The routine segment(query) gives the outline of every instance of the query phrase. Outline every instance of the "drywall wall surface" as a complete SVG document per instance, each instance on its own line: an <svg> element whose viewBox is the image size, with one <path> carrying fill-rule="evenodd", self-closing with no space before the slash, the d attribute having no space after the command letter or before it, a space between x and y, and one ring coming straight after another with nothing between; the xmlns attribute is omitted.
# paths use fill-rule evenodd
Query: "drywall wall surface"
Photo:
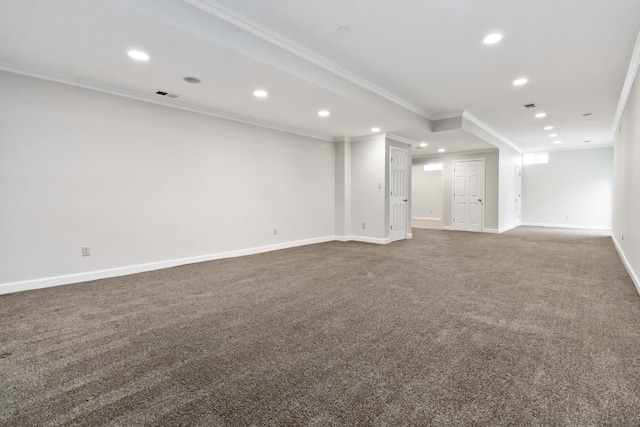
<svg viewBox="0 0 640 427"><path fill-rule="evenodd" d="M412 191L411 195L412 205L412 218L426 218L441 219L442 217L443 193L442 170L428 171L424 171L424 165L412 165Z"/></svg>
<svg viewBox="0 0 640 427"><path fill-rule="evenodd" d="M613 147L549 152L549 164L523 165L522 192L522 211L523 223L546 224L603 228L611 227L612 217Z"/></svg>
<svg viewBox="0 0 640 427"><path fill-rule="evenodd" d="M0 71L0 284L4 283L86 272L251 248L334 235L335 170L335 148L333 143L159 106ZM90 246L91 256L83 257L81 251L83 245Z"/></svg>
<svg viewBox="0 0 640 427"><path fill-rule="evenodd" d="M347 138L343 140L335 142L335 175L336 194L335 211L335 234L338 236L347 236L351 235L351 141Z"/></svg>
<svg viewBox="0 0 640 427"><path fill-rule="evenodd" d="M446 156L438 156L413 159L413 165L422 165L437 162L443 162L443 168L442 172L443 186L442 221L443 227L452 227L453 182L453 161L485 159L485 189L484 212L484 229L493 230L498 230L498 197L499 189L498 185L499 173L499 157L498 150L493 151L478 153L458 153Z"/></svg>
<svg viewBox="0 0 640 427"><path fill-rule="evenodd" d="M504 145L499 150L499 230L504 231L516 226L515 203L515 191L516 187L515 166L522 166L522 154L506 145Z"/></svg>
<svg viewBox="0 0 640 427"><path fill-rule="evenodd" d="M640 166L640 114L640 80L637 73L622 116L615 132L613 194L613 226L612 235L626 259L627 266L632 272L637 288L640 293Z"/></svg>
<svg viewBox="0 0 640 427"><path fill-rule="evenodd" d="M351 142L351 235L378 239L386 238L385 219L385 139L383 134L367 139Z"/></svg>

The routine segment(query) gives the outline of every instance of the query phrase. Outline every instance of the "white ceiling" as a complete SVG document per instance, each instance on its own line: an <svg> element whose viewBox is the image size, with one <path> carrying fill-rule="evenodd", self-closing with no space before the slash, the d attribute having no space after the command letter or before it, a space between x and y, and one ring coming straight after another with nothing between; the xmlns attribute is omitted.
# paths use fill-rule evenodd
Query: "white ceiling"
<svg viewBox="0 0 640 427"><path fill-rule="evenodd" d="M612 142L612 122L640 23L640 0L593 0L475 1L407 0L401 3L378 0L308 2L296 0L76 0L4 0L0 2L0 69L28 73L159 102L329 138L366 135L372 126L413 140L429 142L429 149L445 144L448 152L487 148L491 146L464 131L433 132L430 119L458 116L465 110L525 150L544 149L555 146L542 127L551 122L564 146L585 146L584 139L594 145ZM133 47L149 52L151 61L139 64L125 55ZM483 45L482 38L495 29L505 34L502 42L492 46ZM520 105L534 101L549 116L541 120ZM181 95L177 100L159 99L154 93L159 89ZM251 95L256 87L269 90L269 98L260 100ZM520 75L529 78L529 84L515 89L510 83ZM185 75L201 78L199 86L183 82ZM352 28L351 34L337 35L336 29L344 24ZM321 120L316 112L323 108L331 110L331 117Z"/></svg>

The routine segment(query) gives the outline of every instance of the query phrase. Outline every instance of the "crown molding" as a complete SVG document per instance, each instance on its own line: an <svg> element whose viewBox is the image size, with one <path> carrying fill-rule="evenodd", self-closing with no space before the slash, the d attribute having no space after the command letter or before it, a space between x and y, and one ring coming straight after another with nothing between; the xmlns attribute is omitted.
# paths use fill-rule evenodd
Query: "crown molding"
<svg viewBox="0 0 640 427"><path fill-rule="evenodd" d="M499 133L489 126L467 111L463 111L462 117L473 123L481 129L493 136L518 152L523 153L522 149L510 140Z"/></svg>
<svg viewBox="0 0 640 427"><path fill-rule="evenodd" d="M427 161L431 159L436 159L450 157L458 157L461 155L468 155L477 154L494 153L499 151L497 147L492 149L488 149L466 150L451 152L441 153L421 154L414 150L412 156L415 165L424 164L420 161Z"/></svg>
<svg viewBox="0 0 640 427"><path fill-rule="evenodd" d="M409 145L412 146L418 142L401 136L389 133L388 132L385 136L396 141L404 143Z"/></svg>
<svg viewBox="0 0 640 427"><path fill-rule="evenodd" d="M528 149L523 151L523 154L545 152L570 151L585 150L589 149L610 148L615 145L612 143L603 143L599 144L589 144L573 146L556 146L548 148L544 148Z"/></svg>
<svg viewBox="0 0 640 427"><path fill-rule="evenodd" d="M266 122L257 121L249 118L222 113L214 110L194 106L176 101L166 101L159 99L155 99L150 96L120 89L110 86L54 74L32 69L27 69L13 65L0 62L0 70L11 73L58 83L90 90L116 96L176 109L195 113L263 128L312 138L332 142L336 139L332 136L324 135L306 131L299 129L286 127Z"/></svg>
<svg viewBox="0 0 640 427"><path fill-rule="evenodd" d="M215 0L182 0L185 2L233 25L263 40L322 68L369 91L429 120L435 120L425 110L385 90L353 73L348 71L331 61L311 51L273 31L229 7ZM447 118L454 116L448 115L439 118Z"/></svg>
<svg viewBox="0 0 640 427"><path fill-rule="evenodd" d="M341 142L347 140L350 142L356 142L375 139L380 138L384 138L386 134L384 133L376 133L374 134L362 135L351 137L338 137L334 139L334 142Z"/></svg>
<svg viewBox="0 0 640 427"><path fill-rule="evenodd" d="M640 32L639 32L632 55L625 80L621 93L612 126L612 131L615 133L623 113L638 70L640 66Z"/></svg>

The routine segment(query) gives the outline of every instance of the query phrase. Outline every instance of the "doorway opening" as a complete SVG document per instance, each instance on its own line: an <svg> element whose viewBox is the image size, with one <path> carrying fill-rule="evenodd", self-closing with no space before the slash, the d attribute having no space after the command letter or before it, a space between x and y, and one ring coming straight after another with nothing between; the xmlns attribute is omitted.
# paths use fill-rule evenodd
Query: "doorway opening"
<svg viewBox="0 0 640 427"><path fill-rule="evenodd" d="M432 163L416 165L412 166L412 187L411 191L412 197L412 211L411 226L417 228L438 229L442 229L443 199L443 177L442 170L443 164L437 161Z"/></svg>

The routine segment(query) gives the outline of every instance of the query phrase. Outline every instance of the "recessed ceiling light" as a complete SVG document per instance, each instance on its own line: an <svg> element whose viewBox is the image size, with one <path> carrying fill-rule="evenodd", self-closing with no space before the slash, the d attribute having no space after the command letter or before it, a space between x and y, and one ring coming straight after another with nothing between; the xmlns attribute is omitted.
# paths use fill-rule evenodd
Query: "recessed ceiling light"
<svg viewBox="0 0 640 427"><path fill-rule="evenodd" d="M552 134L550 134L549 137L553 138L558 136L558 134L554 133Z"/></svg>
<svg viewBox="0 0 640 427"><path fill-rule="evenodd" d="M330 112L326 110L320 110L318 113L319 116L322 117L326 117L330 115Z"/></svg>
<svg viewBox="0 0 640 427"><path fill-rule="evenodd" d="M542 118L546 116L546 113L538 113L534 116L537 118Z"/></svg>
<svg viewBox="0 0 640 427"><path fill-rule="evenodd" d="M145 61L149 60L149 56L147 53L137 50L130 50L127 55L133 59L140 61Z"/></svg>
<svg viewBox="0 0 640 427"><path fill-rule="evenodd" d="M189 83L196 84L200 83L201 81L200 79L193 77L184 77L184 79L183 80Z"/></svg>
<svg viewBox="0 0 640 427"><path fill-rule="evenodd" d="M553 144L559 144L563 142L561 140L557 140L553 142L555 143Z"/></svg>
<svg viewBox="0 0 640 427"><path fill-rule="evenodd" d="M555 128L552 126L547 126L543 129L546 130L551 130Z"/></svg>
<svg viewBox="0 0 640 427"><path fill-rule="evenodd" d="M514 79L513 84L514 86L518 86L526 84L529 81L525 78L519 78L515 80Z"/></svg>
<svg viewBox="0 0 640 427"><path fill-rule="evenodd" d="M498 42L502 39L503 36L501 34L497 33L493 33L485 37L483 41L486 44L494 44Z"/></svg>
<svg viewBox="0 0 640 427"><path fill-rule="evenodd" d="M378 127L373 127L372 129L371 127L371 132L379 132L381 129Z"/></svg>
<svg viewBox="0 0 640 427"><path fill-rule="evenodd" d="M268 95L268 93L266 91L262 90L255 90L253 93L255 97L262 98L267 97Z"/></svg>
<svg viewBox="0 0 640 427"><path fill-rule="evenodd" d="M424 142L426 143L420 143L420 147L427 147L428 145L428 143Z"/></svg>
<svg viewBox="0 0 640 427"><path fill-rule="evenodd" d="M437 150L439 151L437 152L443 152L447 151L443 148L441 148Z"/></svg>
<svg viewBox="0 0 640 427"><path fill-rule="evenodd" d="M586 113L582 114L582 116L590 116L594 114L592 113Z"/></svg>
<svg viewBox="0 0 640 427"><path fill-rule="evenodd" d="M592 141L588 140L585 140L584 143L589 143Z"/></svg>
<svg viewBox="0 0 640 427"><path fill-rule="evenodd" d="M351 32L351 28L347 26L341 26L337 28L336 32L340 35L345 35L350 33Z"/></svg>

